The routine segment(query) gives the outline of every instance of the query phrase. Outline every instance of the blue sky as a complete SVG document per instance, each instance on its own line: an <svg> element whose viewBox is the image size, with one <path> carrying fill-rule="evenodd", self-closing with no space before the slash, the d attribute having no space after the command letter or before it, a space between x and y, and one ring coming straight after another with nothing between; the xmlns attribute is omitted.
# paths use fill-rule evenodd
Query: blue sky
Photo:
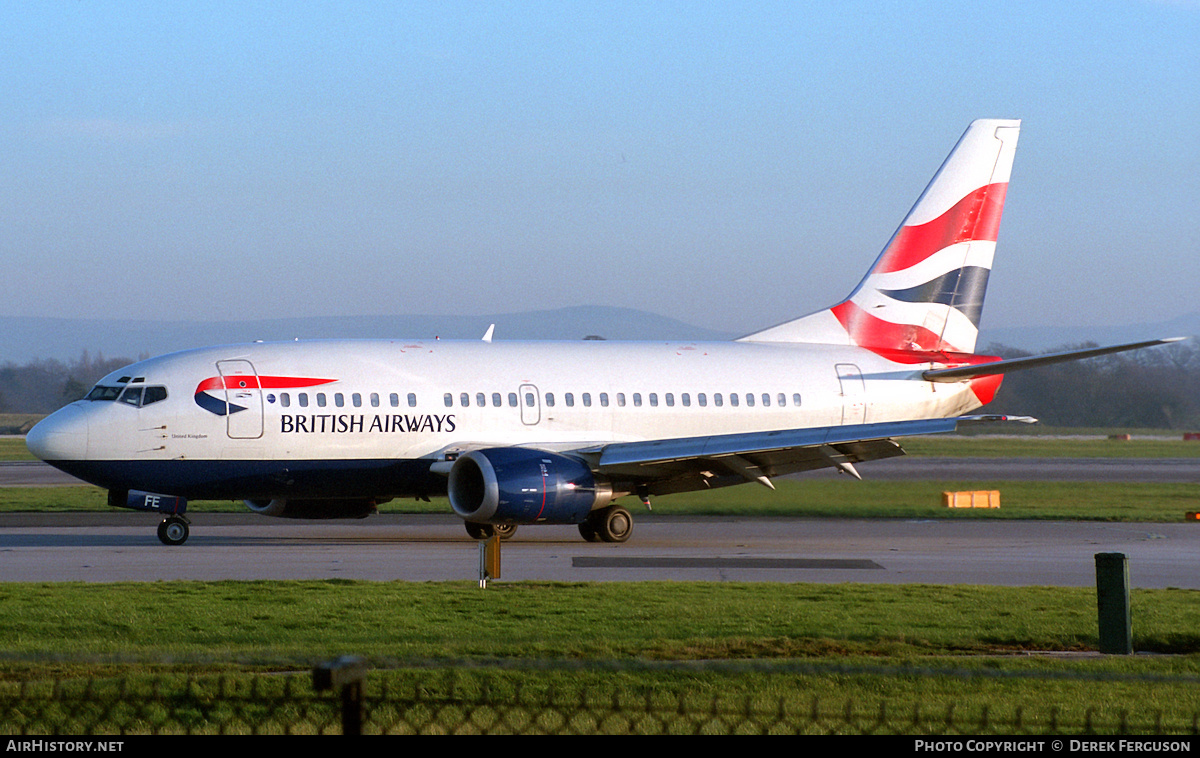
<svg viewBox="0 0 1200 758"><path fill-rule="evenodd" d="M1200 309L1200 0L1079 2L595 3L123 3L7 3L1 11L0 210L5 315L210 319L401 313L501 313L584 304L630 306L729 332L744 332L831 305L856 284L968 123L978 117L1021 118L1024 123L983 326L1110 324L1164 320Z"/></svg>

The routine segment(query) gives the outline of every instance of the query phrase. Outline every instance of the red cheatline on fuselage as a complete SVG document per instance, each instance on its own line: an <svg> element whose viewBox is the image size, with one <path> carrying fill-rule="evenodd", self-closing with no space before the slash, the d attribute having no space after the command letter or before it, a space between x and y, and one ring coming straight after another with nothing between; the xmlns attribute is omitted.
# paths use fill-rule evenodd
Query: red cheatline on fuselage
<svg viewBox="0 0 1200 758"><path fill-rule="evenodd" d="M311 387L336 382L335 379L275 376L241 375L211 377L201 382L196 389L196 393L221 389L294 389Z"/></svg>

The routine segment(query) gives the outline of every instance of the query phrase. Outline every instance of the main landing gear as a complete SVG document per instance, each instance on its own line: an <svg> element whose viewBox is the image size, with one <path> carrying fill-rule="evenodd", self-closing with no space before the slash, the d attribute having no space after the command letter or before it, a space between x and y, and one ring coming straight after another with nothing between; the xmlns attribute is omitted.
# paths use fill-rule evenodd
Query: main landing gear
<svg viewBox="0 0 1200 758"><path fill-rule="evenodd" d="M627 509L618 505L613 505L591 513L586 520L578 524L579 533L586 541L595 542L623 543L629 539L633 531L633 517ZM487 539L494 534L507 542L515 533L518 526L510 524L493 524L465 522L465 528L470 537L479 540Z"/></svg>
<svg viewBox="0 0 1200 758"><path fill-rule="evenodd" d="M632 516L627 509L618 505L613 505L606 508L590 513L587 519L578 525L579 532L584 539L590 542L599 542L622 543L628 540L633 530L633 521Z"/></svg>
<svg viewBox="0 0 1200 758"><path fill-rule="evenodd" d="M158 537L163 544L172 546L183 544L189 536L189 523L184 517L173 515L165 518L160 524L157 531Z"/></svg>
<svg viewBox="0 0 1200 758"><path fill-rule="evenodd" d="M486 539L494 535L498 535L503 540L509 540L515 533L517 529L517 525L507 524L489 524L483 523L465 522L465 527L467 532L472 538L480 540Z"/></svg>

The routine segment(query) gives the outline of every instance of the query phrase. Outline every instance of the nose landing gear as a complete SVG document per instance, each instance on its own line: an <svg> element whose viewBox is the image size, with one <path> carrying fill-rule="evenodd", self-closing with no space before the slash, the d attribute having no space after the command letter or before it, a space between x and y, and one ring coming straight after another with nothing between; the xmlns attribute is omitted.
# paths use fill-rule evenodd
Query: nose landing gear
<svg viewBox="0 0 1200 758"><path fill-rule="evenodd" d="M157 533L158 537L163 544L172 546L184 544L189 535L189 522L181 516L173 515L164 519L158 527Z"/></svg>

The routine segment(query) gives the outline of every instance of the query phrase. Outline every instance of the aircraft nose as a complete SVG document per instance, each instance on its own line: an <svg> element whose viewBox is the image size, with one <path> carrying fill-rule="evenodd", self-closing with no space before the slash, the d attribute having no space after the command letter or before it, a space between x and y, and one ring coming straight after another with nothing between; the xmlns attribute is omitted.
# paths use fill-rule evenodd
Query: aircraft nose
<svg viewBox="0 0 1200 758"><path fill-rule="evenodd" d="M77 405L70 405L59 410L39 422L26 435L26 445L35 456L44 461L67 461L82 460L86 457L88 441L88 425L86 412Z"/></svg>

